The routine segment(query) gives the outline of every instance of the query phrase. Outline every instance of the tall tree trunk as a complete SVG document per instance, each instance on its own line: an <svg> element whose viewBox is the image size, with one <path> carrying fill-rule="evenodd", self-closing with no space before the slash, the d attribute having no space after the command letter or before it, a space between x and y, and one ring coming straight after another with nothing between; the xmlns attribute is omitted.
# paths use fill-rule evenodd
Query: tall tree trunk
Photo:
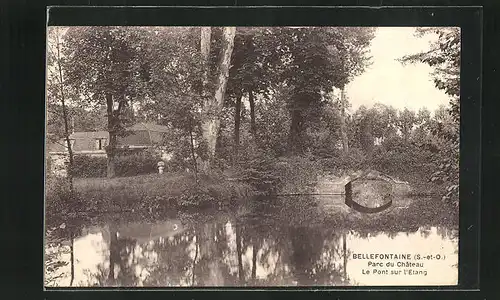
<svg viewBox="0 0 500 300"><path fill-rule="evenodd" d="M238 270L239 280L240 284L243 284L245 280L243 265L242 260L242 245L241 232L241 228L239 224L236 224L236 245L238 264Z"/></svg>
<svg viewBox="0 0 500 300"><path fill-rule="evenodd" d="M57 64L59 76L59 84L61 96L61 104L62 108L64 125L66 146L68 150L69 160L67 171L67 178L70 186L71 202L73 199L73 151L71 143L70 136L71 132L70 132L68 111L67 111L65 95L64 90L64 84L62 68L61 62L60 45L59 36L60 35L56 34L57 54Z"/></svg>
<svg viewBox="0 0 500 300"><path fill-rule="evenodd" d="M130 114L132 122L134 122L135 124L136 119L135 110L134 112L133 102L131 98L129 102L129 104L128 104L130 108Z"/></svg>
<svg viewBox="0 0 500 300"><path fill-rule="evenodd" d="M208 97L209 95L207 88L208 84L209 64L209 58L211 42L211 27L201 27L200 49L203 67L202 78L202 92L201 90L202 97ZM206 98L203 100L208 101ZM205 101L205 106L207 103Z"/></svg>
<svg viewBox="0 0 500 300"><path fill-rule="evenodd" d="M234 119L234 157L236 162L236 158L237 160L239 150L240 140L240 133L241 113L242 92L240 90L236 96L235 110Z"/></svg>
<svg viewBox="0 0 500 300"><path fill-rule="evenodd" d="M209 61L209 57L211 45L211 27L201 27L200 44L201 61L202 67L201 90L201 95L203 103L203 118L209 118L208 114L210 106L210 93L208 89L209 77L209 70L210 66ZM205 172L210 168L208 159L201 161L201 167ZM203 125L203 121L202 119L201 130L202 128L203 137L205 138L204 134ZM208 143L207 145L207 152L208 150Z"/></svg>
<svg viewBox="0 0 500 300"><path fill-rule="evenodd" d="M345 91L345 86L342 86L341 90L340 107L341 112L340 125L341 134L343 151L346 153L349 151L348 140L346 121L346 113L347 101Z"/></svg>
<svg viewBox="0 0 500 300"><path fill-rule="evenodd" d="M225 129L226 125L221 122L217 133L216 144L215 149L215 153L220 153L224 147L224 140L222 134L222 133ZM214 160L212 166L215 167L221 167L224 165L219 161L216 165L216 160Z"/></svg>
<svg viewBox="0 0 500 300"><path fill-rule="evenodd" d="M220 129L220 115L222 111L227 82L234 43L235 31L236 31L235 27L225 27L223 31L222 52L218 66L219 74L215 92L213 98L209 99L207 104L204 109L204 116L202 124L202 133L207 146L209 160L208 169L213 163L215 158L217 137Z"/></svg>
<svg viewBox="0 0 500 300"><path fill-rule="evenodd" d="M198 174L197 161L195 153L194 139L193 134L193 127L191 122L190 125L189 133L190 139L190 147L193 164L195 179L196 183L198 183Z"/></svg>
<svg viewBox="0 0 500 300"><path fill-rule="evenodd" d="M249 99L250 112L251 122L251 132L255 140L257 133L255 115L255 104L254 95L252 90L250 90L248 91Z"/></svg>
<svg viewBox="0 0 500 300"><path fill-rule="evenodd" d="M116 149L117 135L116 137L117 122L113 111L113 107L114 103L112 94L106 92L107 115L108 122L107 127L109 134L109 141L108 145L106 149L107 157L107 178L111 178L115 177L115 163Z"/></svg>

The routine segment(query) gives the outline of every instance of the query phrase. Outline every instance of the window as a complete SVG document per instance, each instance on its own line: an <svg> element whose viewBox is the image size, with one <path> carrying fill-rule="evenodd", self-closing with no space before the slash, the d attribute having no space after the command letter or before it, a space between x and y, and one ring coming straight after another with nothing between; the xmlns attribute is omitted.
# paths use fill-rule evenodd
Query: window
<svg viewBox="0 0 500 300"><path fill-rule="evenodd" d="M102 138L98 139L96 139L95 142L95 149L98 150L104 150L106 145L106 140L108 139Z"/></svg>

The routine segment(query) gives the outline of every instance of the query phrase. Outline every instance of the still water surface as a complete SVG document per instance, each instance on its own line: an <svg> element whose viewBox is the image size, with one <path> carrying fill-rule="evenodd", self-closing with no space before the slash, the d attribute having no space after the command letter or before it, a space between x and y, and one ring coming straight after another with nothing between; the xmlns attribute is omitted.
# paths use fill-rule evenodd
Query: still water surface
<svg viewBox="0 0 500 300"><path fill-rule="evenodd" d="M236 217L226 213L208 216L202 214L175 216L154 221L132 221L123 216L86 224L73 241L74 274L72 286L151 286L155 287L186 286L292 286L393 285L455 285L457 280L458 240L456 232L442 227L420 227L417 231L399 232L362 232L315 224L288 224L282 221L275 221L269 216ZM363 274L362 270L367 269L367 260L352 258L357 254L386 253L409 253L413 255L422 252L447 256L444 260L425 262L426 275L388 276ZM69 287L71 280L71 240L66 240L62 244L46 247L46 259L53 267L45 272L46 286Z"/></svg>

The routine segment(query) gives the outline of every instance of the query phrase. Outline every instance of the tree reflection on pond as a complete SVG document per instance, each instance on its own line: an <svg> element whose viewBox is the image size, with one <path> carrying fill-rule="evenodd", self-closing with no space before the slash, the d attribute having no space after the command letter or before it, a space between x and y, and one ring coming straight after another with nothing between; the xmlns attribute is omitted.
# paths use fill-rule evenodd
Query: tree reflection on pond
<svg viewBox="0 0 500 300"><path fill-rule="evenodd" d="M329 286L367 284L353 270L358 262L351 260L352 251L360 251L362 243L375 239L384 240L409 239L415 240L435 239L451 247L449 253L456 255L458 244L454 233L444 228L428 227L421 228L416 232L375 232L369 233L325 226L300 224L296 226L277 221L266 220L259 223L259 218L239 218L229 215L221 215L203 219L198 217L146 222L128 222L118 219L108 220L96 226L85 225L74 240L74 286L142 286L147 287L196 286ZM69 268L62 258L57 263L47 264L47 286L68 286ZM69 258L61 246L61 257Z"/></svg>

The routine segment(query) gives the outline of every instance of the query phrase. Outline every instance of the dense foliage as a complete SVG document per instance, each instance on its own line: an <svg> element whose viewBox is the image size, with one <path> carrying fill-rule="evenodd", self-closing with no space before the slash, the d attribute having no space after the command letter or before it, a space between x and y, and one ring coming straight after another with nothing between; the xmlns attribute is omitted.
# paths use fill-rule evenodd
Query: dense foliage
<svg viewBox="0 0 500 300"><path fill-rule="evenodd" d="M149 151L143 151L138 153L125 155L117 156L116 161L116 172L117 176L133 176L145 174L157 173L158 171L157 164L160 159L159 155L156 154ZM74 156L73 177L78 178L83 178L106 177L107 173L106 162L106 157L100 157L81 155Z"/></svg>
<svg viewBox="0 0 500 300"><path fill-rule="evenodd" d="M380 103L348 113L349 101L338 92L370 65L368 50L375 33L375 28L278 27L235 28L163 27L72 27L59 33L62 55L58 61L65 79L57 83L49 73L48 95L50 108L48 131L56 136L61 120L58 114L58 92L63 85L69 104L72 130L104 130L110 131L107 165L100 159L75 157L73 175L83 177L98 177L106 175L129 176L156 172L157 158L145 155L119 157L111 140L124 133L125 124L141 121L168 125L172 130L168 133L163 145L173 156L166 166L166 172L191 171L197 182L200 175L226 174L230 179L247 184L260 193L273 193L299 181L312 182L319 173L332 173L340 176L361 169L372 168L417 185L429 184L426 188L438 186L445 190L444 199L456 201L458 188L458 157L459 31L455 29L418 29L419 34L437 33L437 38L430 50L403 58L403 62L422 62L434 67L435 86L450 95L450 105L433 112L423 109L418 111L400 110ZM212 147L215 140L215 155Z"/></svg>
<svg viewBox="0 0 500 300"><path fill-rule="evenodd" d="M443 91L450 96L450 107L445 111L441 110L437 119L437 123L431 129L436 136L440 139L439 148L440 155L437 155L433 161L438 167L430 180L445 183L447 193L441 198L458 206L459 174L460 125L460 85L461 41L460 28L431 28L421 28L416 33L421 36L432 34L438 35L437 40L432 44L430 50L401 58L404 63L414 63L418 62L427 64L435 69L433 74L435 86Z"/></svg>

